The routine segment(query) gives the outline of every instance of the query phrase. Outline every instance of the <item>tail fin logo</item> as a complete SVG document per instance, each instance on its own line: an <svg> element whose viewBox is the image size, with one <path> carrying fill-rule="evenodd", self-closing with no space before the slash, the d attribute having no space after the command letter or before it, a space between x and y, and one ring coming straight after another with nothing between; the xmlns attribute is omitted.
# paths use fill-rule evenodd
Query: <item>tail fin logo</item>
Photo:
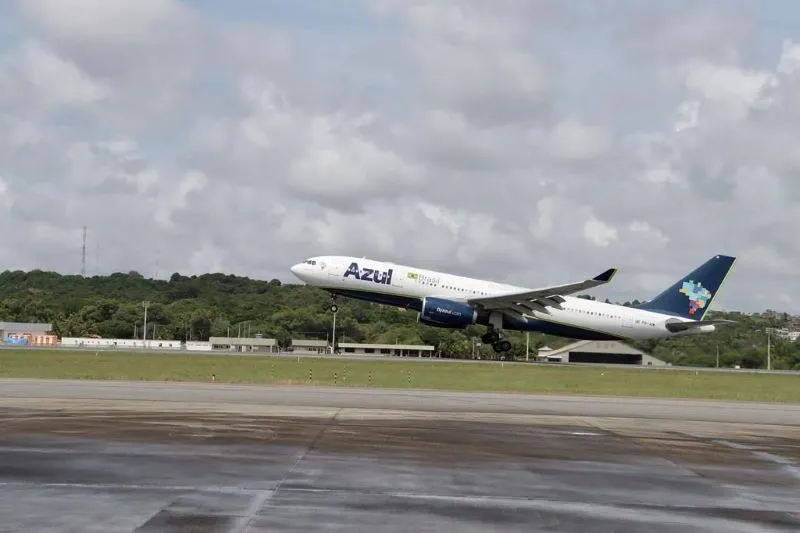
<svg viewBox="0 0 800 533"><path fill-rule="evenodd" d="M683 282L682 286L679 290L679 292L687 296L689 300L689 308L688 312L690 315L694 315L698 309L704 308L712 296L712 293L698 282L694 282L693 280Z"/></svg>

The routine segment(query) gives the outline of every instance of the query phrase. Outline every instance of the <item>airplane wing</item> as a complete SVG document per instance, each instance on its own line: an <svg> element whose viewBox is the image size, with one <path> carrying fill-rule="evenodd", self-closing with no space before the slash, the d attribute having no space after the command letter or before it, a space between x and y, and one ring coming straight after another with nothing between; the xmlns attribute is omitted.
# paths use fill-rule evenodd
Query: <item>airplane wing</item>
<svg viewBox="0 0 800 533"><path fill-rule="evenodd" d="M668 321L665 325L666 329L672 333L675 333L710 325L728 325L735 324L737 321L722 319L716 319L712 320L688 321Z"/></svg>
<svg viewBox="0 0 800 533"><path fill-rule="evenodd" d="M611 268L593 278L566 284L541 288L527 291L488 296L469 298L465 301L481 307L486 310L495 310L509 313L519 316L535 311L548 312L548 307L560 309L565 300L563 296L609 283L617 272L617 268Z"/></svg>

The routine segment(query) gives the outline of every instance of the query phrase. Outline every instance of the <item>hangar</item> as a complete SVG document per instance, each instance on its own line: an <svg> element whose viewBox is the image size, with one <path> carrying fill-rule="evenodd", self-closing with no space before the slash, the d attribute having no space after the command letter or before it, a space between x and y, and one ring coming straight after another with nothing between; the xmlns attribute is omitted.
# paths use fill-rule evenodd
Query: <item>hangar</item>
<svg viewBox="0 0 800 533"><path fill-rule="evenodd" d="M579 341L557 349L553 349L545 347L539 350L536 358L541 361L553 362L595 364L620 364L650 366L669 366L669 364L645 352L620 341Z"/></svg>

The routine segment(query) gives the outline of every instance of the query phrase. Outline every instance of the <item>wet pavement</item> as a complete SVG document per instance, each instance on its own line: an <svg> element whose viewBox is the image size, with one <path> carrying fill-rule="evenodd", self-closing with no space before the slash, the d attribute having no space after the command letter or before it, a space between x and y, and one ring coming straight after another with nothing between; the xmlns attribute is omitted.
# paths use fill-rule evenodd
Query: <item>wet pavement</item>
<svg viewBox="0 0 800 533"><path fill-rule="evenodd" d="M542 416L493 417L338 409L322 412L266 409L249 413L241 406L221 412L159 408L158 402L136 405L121 399L113 410L50 400L0 406L0 532L198 532L287 532L334 531L471 533L476 532L725 532L800 531L800 426L762 425L641 418Z"/></svg>

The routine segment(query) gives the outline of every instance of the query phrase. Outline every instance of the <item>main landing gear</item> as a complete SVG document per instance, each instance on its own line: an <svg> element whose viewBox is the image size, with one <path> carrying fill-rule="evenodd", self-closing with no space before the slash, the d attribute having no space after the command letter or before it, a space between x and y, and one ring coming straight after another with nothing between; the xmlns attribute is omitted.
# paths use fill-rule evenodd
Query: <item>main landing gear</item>
<svg viewBox="0 0 800 533"><path fill-rule="evenodd" d="M481 338L482 342L486 344L491 344L495 353L501 353L508 352L513 348L509 341L503 338L501 330L490 323L485 334L483 334Z"/></svg>
<svg viewBox="0 0 800 533"><path fill-rule="evenodd" d="M331 295L330 311L334 314L338 312L338 306L336 302L336 296L335 294Z"/></svg>

